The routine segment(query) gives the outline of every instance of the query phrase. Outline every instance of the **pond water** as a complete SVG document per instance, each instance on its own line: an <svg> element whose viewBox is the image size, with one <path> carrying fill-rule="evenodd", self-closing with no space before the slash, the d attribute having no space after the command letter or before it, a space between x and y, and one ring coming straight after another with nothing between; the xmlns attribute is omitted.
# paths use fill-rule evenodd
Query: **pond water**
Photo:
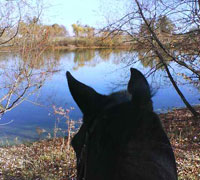
<svg viewBox="0 0 200 180"><path fill-rule="evenodd" d="M34 55L24 58L17 54L12 54L4 53L0 54L0 101L1 109L7 105L10 106L10 111L5 112L1 117L0 124L0 145L7 144L18 143L37 140L55 134L55 128L61 128L62 132L58 129L57 135L66 135L65 131L67 127L66 122L68 116L59 115L55 110L60 111L67 109L71 111L67 115L76 122L80 121L82 114L73 100L69 91L65 75L66 71L70 71L73 76L80 81L92 87L98 92L104 94L108 94L120 90L125 89L130 75L130 67L135 67L147 75L154 62L148 64L144 62L138 61L138 57L136 52L117 51L107 50L81 50L74 52L66 52L68 51L46 53L41 57L36 59ZM155 111L160 112L169 110L175 107L184 107L183 103L177 94L169 81L165 72L161 68L157 72L148 77L148 81L151 86L154 93L153 102ZM180 67L176 67L175 64L171 63L171 71L181 90L191 104L195 105L200 103L200 96L198 87L189 84L183 80L181 76L177 76L176 72L180 73L183 71ZM47 131L40 134L39 130ZM77 122L75 126L79 126Z"/></svg>

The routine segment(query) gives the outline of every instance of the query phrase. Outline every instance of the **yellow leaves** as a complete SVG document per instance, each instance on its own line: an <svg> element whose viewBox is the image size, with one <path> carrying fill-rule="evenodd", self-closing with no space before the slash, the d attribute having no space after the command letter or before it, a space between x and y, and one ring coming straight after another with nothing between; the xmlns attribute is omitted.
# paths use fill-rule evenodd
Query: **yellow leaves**
<svg viewBox="0 0 200 180"><path fill-rule="evenodd" d="M76 37L85 37L83 36L88 37L93 37L94 35L94 30L95 30L94 28L87 25L83 26L85 25L77 24L72 24L72 26L74 33Z"/></svg>
<svg viewBox="0 0 200 180"><path fill-rule="evenodd" d="M176 74L183 77L183 79L190 81L188 82L192 82L192 81L191 77L190 77L183 73L178 73Z"/></svg>

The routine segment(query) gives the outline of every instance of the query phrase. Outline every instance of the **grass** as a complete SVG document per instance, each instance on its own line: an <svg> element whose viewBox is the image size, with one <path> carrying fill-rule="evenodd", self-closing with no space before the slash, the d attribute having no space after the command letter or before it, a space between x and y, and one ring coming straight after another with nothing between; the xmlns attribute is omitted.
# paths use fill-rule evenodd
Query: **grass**
<svg viewBox="0 0 200 180"><path fill-rule="evenodd" d="M2 147L0 149L0 179L4 180L72 180L76 178L75 161L75 156L74 152L71 147L68 147L68 140L64 138L56 138L49 140L44 140L28 144L16 145L18 146ZM179 180L196 180L200 179L200 118L196 120L192 117L188 110L184 109L178 109L165 114L160 114L160 117L171 141L176 156L179 178ZM200 106L196 108L200 113Z"/></svg>

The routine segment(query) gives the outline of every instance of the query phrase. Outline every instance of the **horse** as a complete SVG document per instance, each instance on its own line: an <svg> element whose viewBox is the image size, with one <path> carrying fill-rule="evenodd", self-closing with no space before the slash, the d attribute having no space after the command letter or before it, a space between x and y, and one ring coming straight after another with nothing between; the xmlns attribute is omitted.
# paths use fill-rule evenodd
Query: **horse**
<svg viewBox="0 0 200 180"><path fill-rule="evenodd" d="M71 94L83 114L83 122L79 130L72 139L71 144L76 154L77 162L77 180L178 180L175 157L169 140L163 128L160 120L157 114L153 111L152 94L149 84L143 74L138 70L134 68L130 68L131 74L126 91L121 91L113 93L109 95L103 95L97 92L92 88L78 81L67 71L66 76Z"/></svg>

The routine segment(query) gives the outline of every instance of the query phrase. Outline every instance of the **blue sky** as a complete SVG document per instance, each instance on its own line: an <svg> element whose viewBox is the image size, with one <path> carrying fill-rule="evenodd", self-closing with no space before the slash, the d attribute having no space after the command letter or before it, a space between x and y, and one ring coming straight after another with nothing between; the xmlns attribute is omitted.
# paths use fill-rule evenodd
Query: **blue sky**
<svg viewBox="0 0 200 180"><path fill-rule="evenodd" d="M121 7L125 4L125 0L55 0L57 1L50 0L52 1L47 1L47 6L50 6L46 9L44 9L44 12L43 23L48 24L53 24L55 23L64 25L67 29L68 31L72 32L71 24L78 22L77 21L84 25L86 24L92 26L96 28L101 27L106 25L106 20L104 19L114 19L113 14L115 14L115 17L120 14L121 11L119 7Z"/></svg>
<svg viewBox="0 0 200 180"><path fill-rule="evenodd" d="M58 0L54 1L50 1L50 7L49 7L43 11L45 15L42 21L46 24L53 24L55 23L65 25L67 29L71 28L71 24L75 23L78 21L82 24L87 24L93 26L97 26L100 21L102 21L102 16L100 16L100 0Z"/></svg>

